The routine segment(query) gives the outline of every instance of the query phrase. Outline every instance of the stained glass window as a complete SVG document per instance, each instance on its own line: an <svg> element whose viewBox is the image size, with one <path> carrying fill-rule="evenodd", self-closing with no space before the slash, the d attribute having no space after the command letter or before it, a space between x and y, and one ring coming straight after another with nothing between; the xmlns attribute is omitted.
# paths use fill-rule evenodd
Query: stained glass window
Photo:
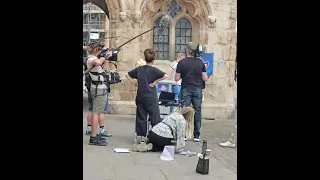
<svg viewBox="0 0 320 180"><path fill-rule="evenodd" d="M186 43L192 41L192 26L189 20L184 18L182 18L176 23L175 30L175 57L177 57L177 54L181 52L184 52Z"/></svg>
<svg viewBox="0 0 320 180"><path fill-rule="evenodd" d="M157 52L156 59L161 60L169 60L169 27L168 27L163 30L158 29L160 28L155 28L155 30L153 32L153 49ZM154 27L159 27L159 24L161 17L160 17L154 21Z"/></svg>
<svg viewBox="0 0 320 180"><path fill-rule="evenodd" d="M175 17L177 14L177 13L181 11L181 6L174 0L172 0L170 4L167 5L165 11L166 9L167 15L168 13L171 17Z"/></svg>

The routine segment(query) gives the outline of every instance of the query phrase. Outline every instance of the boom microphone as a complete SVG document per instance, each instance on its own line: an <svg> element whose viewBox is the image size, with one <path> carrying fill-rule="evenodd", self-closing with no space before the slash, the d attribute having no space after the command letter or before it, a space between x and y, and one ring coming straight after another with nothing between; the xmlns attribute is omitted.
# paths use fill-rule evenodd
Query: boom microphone
<svg viewBox="0 0 320 180"><path fill-rule="evenodd" d="M166 15L162 17L159 23L159 26L148 30L132 38L121 45L114 50L113 53L118 53L119 49L125 45L138 37L139 37L144 34L145 34L150 31L155 30L157 28L159 28L159 31L162 32L163 32L165 28L167 28L168 25L170 20L170 16L168 15ZM92 69L94 68L94 66L90 69L89 69L83 73L83 76L87 73ZM115 38L113 37L108 37L111 38Z"/></svg>
<svg viewBox="0 0 320 180"><path fill-rule="evenodd" d="M168 15L166 15L162 17L159 23L159 28L166 28L168 25L170 18L170 16Z"/></svg>
<svg viewBox="0 0 320 180"><path fill-rule="evenodd" d="M165 31L163 30L166 29L169 23L170 17L169 15L166 15L162 17L159 23L159 31L161 32Z"/></svg>

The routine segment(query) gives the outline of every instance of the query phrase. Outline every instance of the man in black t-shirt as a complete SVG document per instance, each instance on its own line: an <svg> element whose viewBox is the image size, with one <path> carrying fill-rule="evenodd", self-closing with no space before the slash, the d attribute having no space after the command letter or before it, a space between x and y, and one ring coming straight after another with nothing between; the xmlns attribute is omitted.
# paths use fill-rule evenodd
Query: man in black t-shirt
<svg viewBox="0 0 320 180"><path fill-rule="evenodd" d="M188 106L192 105L195 110L194 121L194 141L200 141L201 116L202 91L205 86L205 81L207 81L208 77L206 73L206 69L204 64L201 59L193 57L197 48L197 44L190 42L186 46L186 53L187 57L179 62L176 71L175 80L177 81L182 78L181 89L181 100L185 101L184 106Z"/></svg>
<svg viewBox="0 0 320 180"><path fill-rule="evenodd" d="M140 66L136 68L129 72L126 78L133 83L138 87L136 99L136 104L137 108L136 115L136 130L137 136L141 136L141 144L145 143L144 142L144 138L147 132L147 114L150 118L152 127L161 122L160 112L159 108L156 84L160 81L167 78L168 76L167 74L152 66L155 59L156 52L151 49L146 49L144 52L145 59L146 61L146 65ZM138 80L136 82L133 78ZM142 145L139 147L143 147Z"/></svg>

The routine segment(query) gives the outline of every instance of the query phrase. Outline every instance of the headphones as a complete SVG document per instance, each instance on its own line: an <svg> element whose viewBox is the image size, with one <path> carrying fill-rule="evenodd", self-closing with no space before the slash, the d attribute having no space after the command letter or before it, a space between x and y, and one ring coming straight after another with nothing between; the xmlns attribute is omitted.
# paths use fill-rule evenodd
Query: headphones
<svg viewBox="0 0 320 180"><path fill-rule="evenodd" d="M201 44L197 44L197 46L195 50L192 50L192 48L190 44L188 43L187 42L186 46L188 49L194 52L194 57L197 58L198 58L202 55L203 51L203 46ZM186 51L185 54L187 54Z"/></svg>
<svg viewBox="0 0 320 180"><path fill-rule="evenodd" d="M198 44L196 49L195 52L195 57L198 58L202 55L203 51L203 46L200 44Z"/></svg>

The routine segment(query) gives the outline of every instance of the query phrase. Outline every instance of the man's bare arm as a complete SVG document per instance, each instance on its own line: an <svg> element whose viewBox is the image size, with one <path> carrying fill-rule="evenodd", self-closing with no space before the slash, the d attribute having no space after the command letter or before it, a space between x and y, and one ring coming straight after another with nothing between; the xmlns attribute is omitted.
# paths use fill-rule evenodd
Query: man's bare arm
<svg viewBox="0 0 320 180"><path fill-rule="evenodd" d="M173 71L172 67L169 67L167 74L169 76L171 76L173 72Z"/></svg>
<svg viewBox="0 0 320 180"><path fill-rule="evenodd" d="M208 76L206 72L202 72L202 77L203 81L207 82L206 81L208 80Z"/></svg>
<svg viewBox="0 0 320 180"><path fill-rule="evenodd" d="M102 57L98 59L94 59L91 63L91 65L95 66L99 66L103 64L102 63L106 60L104 57Z"/></svg>
<svg viewBox="0 0 320 180"><path fill-rule="evenodd" d="M110 52L105 56L107 57L101 57L98 59L94 59L91 63L91 65L95 66L99 66L103 64L105 62L106 58L110 56L111 54L111 52ZM106 64L108 64L107 61Z"/></svg>
<svg viewBox="0 0 320 180"><path fill-rule="evenodd" d="M155 81L154 83L158 83L158 82L167 78L168 78L168 75L166 73L163 77Z"/></svg>
<svg viewBox="0 0 320 180"><path fill-rule="evenodd" d="M181 73L176 73L175 76L175 81L179 81L181 78Z"/></svg>
<svg viewBox="0 0 320 180"><path fill-rule="evenodd" d="M109 64L108 60L105 60L104 64L103 65L104 70L109 71Z"/></svg>
<svg viewBox="0 0 320 180"><path fill-rule="evenodd" d="M157 86L155 85L160 81L165 79L169 77L168 76L166 73L162 78L158 79L152 83L148 85L151 87Z"/></svg>

